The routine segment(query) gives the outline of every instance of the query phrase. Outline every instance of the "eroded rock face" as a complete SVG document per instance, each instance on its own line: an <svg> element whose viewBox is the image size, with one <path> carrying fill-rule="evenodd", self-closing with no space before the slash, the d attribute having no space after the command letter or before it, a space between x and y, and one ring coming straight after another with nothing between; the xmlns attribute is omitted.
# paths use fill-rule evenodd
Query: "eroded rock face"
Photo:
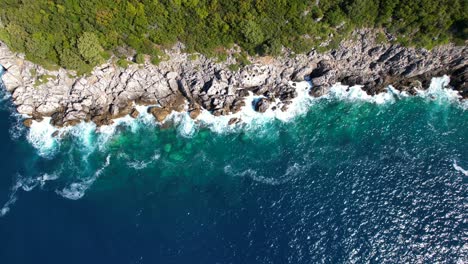
<svg viewBox="0 0 468 264"><path fill-rule="evenodd" d="M181 52L180 45L167 52L171 60L161 62L159 66L149 65L131 65L126 69L120 68L110 62L96 68L90 76L76 77L63 69L56 71L48 71L24 59L22 55L12 53L4 44L0 43L0 63L7 71L3 76L3 82L19 112L37 119L43 116L50 116L55 126L73 125L83 120L95 122L98 126L112 124L112 119L129 114L134 117L139 116L132 106L135 104L152 106L150 111L159 122L163 121L171 111L187 111L195 120L204 108L215 115L226 115L235 113L246 107L244 98L252 93L262 98L253 107L260 112L266 111L270 106L271 101L280 100L278 107L284 111L297 95L297 91L291 81L311 80L313 87L310 92L311 96L322 96L328 93L331 86L338 82L349 85L364 85L363 89L372 95L382 92L387 85L391 84L398 89L413 93L418 89L427 88L431 77L451 74L451 84L460 91L464 98L468 98L467 77L467 47L443 46L430 51L387 44L381 45L374 42L373 33L367 30L361 30L353 33L358 41L346 41L336 50L321 54L312 51L306 55L285 56L280 58L252 58L253 63L237 71L230 71L228 66L236 62L234 57L229 57L227 61L219 63L200 55L196 60L189 60L186 54ZM45 82L36 82L39 78L43 79L47 77Z"/></svg>
<svg viewBox="0 0 468 264"><path fill-rule="evenodd" d="M461 91L466 87L466 76L463 78L463 71L467 66L466 58L467 54L467 47L443 46L430 51L423 49L406 48L398 45L376 45L371 38L365 38L365 31L355 32L361 36L362 41L358 42L347 41L342 43L340 48L331 52L327 58L318 62L317 66L310 75L313 84L320 87L315 94L319 95L330 86L338 82L347 85L363 85L366 92L372 95L383 92L385 87L391 84L398 89L412 90L416 80L423 84L421 88L426 88L432 77L450 74L453 80L461 80L455 83L455 88Z"/></svg>

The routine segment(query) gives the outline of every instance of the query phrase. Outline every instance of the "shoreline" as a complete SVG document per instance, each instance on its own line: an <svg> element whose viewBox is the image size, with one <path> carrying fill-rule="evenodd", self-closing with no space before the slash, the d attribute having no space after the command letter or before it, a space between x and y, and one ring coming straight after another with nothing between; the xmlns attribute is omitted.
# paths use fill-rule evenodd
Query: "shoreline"
<svg viewBox="0 0 468 264"><path fill-rule="evenodd" d="M191 118L196 119L204 109L214 116L224 116L237 113L245 106L245 99L251 94L258 97L253 107L257 112L264 113L274 107L285 113L289 106L298 95L293 83L308 80L313 83L310 95L316 98L328 94L332 86L337 83L350 86L362 85L362 90L369 95L375 95L384 92L387 86L391 85L397 90L414 96L418 90L428 89L431 78L444 75L450 75L450 84L464 99L468 98L467 81L468 77L467 48L448 45L435 48L431 51L423 49L406 48L396 45L376 43L372 32L365 30L353 32L354 40L344 41L338 49L321 54L312 51L305 55L286 56L275 58L268 57L252 58L252 64L243 67L237 71L230 71L229 66L237 62L232 55L224 62L218 62L200 55L195 58L181 51L182 47L178 45L168 52L170 59L162 62L157 66L146 63L142 65L134 64L125 69L121 68L109 62L97 68L88 76L74 77L67 70L49 71L24 59L21 55L12 53L4 44L0 42L0 62L7 70L2 79L6 90L11 94L11 98L19 113L31 117L25 120L25 126L31 125L32 120L40 121L45 117L50 117L52 125L59 127L76 125L82 121L93 122L98 126L113 124L114 119L129 115L134 118L141 114L133 105L151 106L148 110L158 122L163 122L172 111L189 113Z"/></svg>
<svg viewBox="0 0 468 264"><path fill-rule="evenodd" d="M161 122L157 121L152 114L146 110L152 106L134 105L132 106L142 114L136 117L128 115L114 119L112 124L99 126L92 122L81 121L74 126L58 127L51 125L51 117L46 117L41 121L32 120L27 135L28 141L43 155L48 156L49 150L54 149L54 145L70 135L88 138L90 134L102 135L106 140L99 145L104 146L106 141L123 128L135 131L143 126L157 128L161 130L174 129L180 137L191 138L204 129L217 134L228 134L242 132L259 133L267 125L277 121L281 123L294 123L296 119L309 113L316 105L320 107L325 102L346 102L350 104L358 104L365 103L380 106L397 103L401 100L415 98L420 98L426 101L435 101L439 103L455 104L465 110L468 109L468 100L462 100L458 92L444 87L450 81L448 76L431 79L431 85L425 90L417 90L417 95L411 95L405 92L401 92L390 86L386 92L371 96L358 86L351 87L337 84L331 88L329 94L316 98L309 95L307 91L310 86L306 81L297 83L298 89L302 91L292 102L288 110L284 112L279 109L269 109L264 113L260 113L254 110L252 102L256 101L259 97L252 94L245 98L245 105L239 112L229 115L214 116L206 110L202 110L199 116L195 119L191 118L189 113L173 111ZM87 140L82 139L85 143Z"/></svg>

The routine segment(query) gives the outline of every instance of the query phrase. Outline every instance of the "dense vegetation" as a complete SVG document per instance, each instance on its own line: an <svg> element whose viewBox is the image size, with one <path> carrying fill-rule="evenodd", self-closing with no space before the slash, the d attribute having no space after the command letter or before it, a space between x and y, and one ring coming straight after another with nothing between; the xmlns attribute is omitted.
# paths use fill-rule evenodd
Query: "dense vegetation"
<svg viewBox="0 0 468 264"><path fill-rule="evenodd" d="M132 56L139 62L144 60L143 54L151 56L153 63L158 63L162 56L160 47L168 47L179 41L184 43L188 52L198 52L211 56L225 57L225 48L237 44L248 54L265 54L278 55L283 45L299 53L315 48L326 49L334 47L356 27L373 27L382 28L398 36L398 41L406 45L430 47L453 40L462 43L467 39L467 0L235 0L53 0L0 0L0 39L8 44L13 50L26 53L27 58L34 62L51 67L58 65L70 69L86 72L114 54L121 58ZM119 65L126 65L126 61L120 60Z"/></svg>

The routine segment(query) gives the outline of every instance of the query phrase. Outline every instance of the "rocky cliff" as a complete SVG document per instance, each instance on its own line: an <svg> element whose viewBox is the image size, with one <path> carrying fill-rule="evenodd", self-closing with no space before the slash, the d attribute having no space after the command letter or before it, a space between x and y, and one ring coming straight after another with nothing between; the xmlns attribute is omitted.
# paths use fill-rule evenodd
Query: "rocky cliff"
<svg viewBox="0 0 468 264"><path fill-rule="evenodd" d="M72 125L84 120L103 125L112 123L112 119L129 114L136 117L139 113L133 108L134 104L154 105L149 110L160 122L172 111L189 111L191 118L196 118L202 109L208 110L215 115L224 115L239 111L244 104L244 98L250 92L265 96L254 106L257 111L266 111L270 106L270 102L281 100L276 106L285 111L292 98L298 95L290 81L301 81L309 78L313 84L311 96L320 96L327 93L330 87L337 82L349 85L361 84L367 93L372 94L383 92L385 87L391 83L396 89L414 93L416 89L428 88L427 84L431 77L447 74L451 76L451 86L459 91L464 98L468 97L467 77L468 73L466 57L467 46L457 47L451 45L441 46L430 51L423 49L407 48L396 45L375 43L373 33L365 30L353 32L351 40L343 42L338 49L323 54L313 51L304 55L296 55L288 54L279 58L262 57L258 58L251 58L252 64L235 71L229 70L229 66L237 61L231 55L226 62L218 62L200 55L195 59L182 52L180 45L167 52L170 59L162 62L157 66L150 64L138 65L134 64L125 69L119 67L110 62L95 69L90 75L77 77L63 69L56 71L49 71L28 61L20 54L13 54L4 44L0 43L0 63L7 70L3 77L4 86L10 93L19 113L27 115L34 119L50 116L53 124L57 126Z"/></svg>

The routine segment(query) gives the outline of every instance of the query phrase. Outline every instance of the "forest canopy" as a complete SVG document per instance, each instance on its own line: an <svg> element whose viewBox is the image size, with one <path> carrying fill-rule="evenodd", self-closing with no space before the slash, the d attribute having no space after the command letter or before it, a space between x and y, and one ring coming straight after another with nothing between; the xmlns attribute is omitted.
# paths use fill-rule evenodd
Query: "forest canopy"
<svg viewBox="0 0 468 264"><path fill-rule="evenodd" d="M0 0L0 39L15 51L24 52L29 60L49 67L60 66L80 72L87 72L113 54L123 58L128 56L128 50L136 50L135 58L141 62L144 54L151 56L154 64L160 60L162 47L169 47L179 41L185 44L187 53L197 52L210 56L216 55L221 50L236 44L249 54L270 55L279 55L282 46L289 48L298 53L306 52L313 48L332 49L356 27L377 27L397 36L397 41L403 44L429 48L449 42L462 43L467 39L468 5L466 0L237 0L85 0Z"/></svg>

